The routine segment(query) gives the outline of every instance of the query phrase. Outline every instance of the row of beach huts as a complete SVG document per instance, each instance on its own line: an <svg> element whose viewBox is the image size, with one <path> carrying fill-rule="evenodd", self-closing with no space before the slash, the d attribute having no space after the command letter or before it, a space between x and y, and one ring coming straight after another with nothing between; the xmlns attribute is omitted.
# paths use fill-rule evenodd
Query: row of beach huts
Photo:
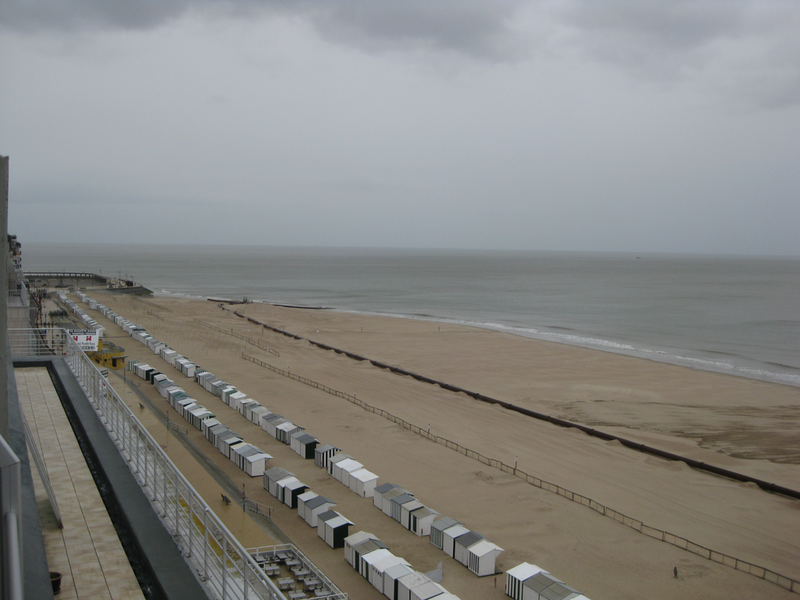
<svg viewBox="0 0 800 600"><path fill-rule="evenodd" d="M407 489L392 483L378 484L379 477L354 458L329 444L321 445L318 439L290 420L272 411L247 395L194 363L128 320L78 291L78 297L92 309L100 312L186 377L190 378L278 441L287 445L304 459L313 459L315 464L360 497L372 498L374 506L418 536L428 536L432 544L479 576L496 575L496 560L503 549L455 519L441 516L437 511L424 505ZM251 477L263 477L263 486L273 497L298 513L309 526L317 528L318 536L333 548L344 548L345 560L390 600L451 600L456 598L435 581L436 577L415 571L407 561L392 554L379 539L367 532L349 533L354 523L335 510L336 502L311 490L292 473L281 467L266 468L271 455L246 442L166 375L153 366L131 359L126 368L143 380L151 382L163 398L225 456ZM506 572L506 594L516 600L588 600L583 595L539 567L525 562Z"/></svg>

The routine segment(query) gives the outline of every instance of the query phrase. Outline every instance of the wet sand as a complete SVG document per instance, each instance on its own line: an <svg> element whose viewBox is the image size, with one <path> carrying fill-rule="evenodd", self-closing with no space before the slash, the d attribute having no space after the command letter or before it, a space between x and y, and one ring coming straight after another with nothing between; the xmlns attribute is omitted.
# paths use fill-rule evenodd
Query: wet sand
<svg viewBox="0 0 800 600"><path fill-rule="evenodd" d="M209 302L158 297L149 302L90 290L93 297L146 328L153 335L256 400L302 426L322 442L337 445L387 482L400 484L442 515L454 517L506 549L496 565L501 572L525 561L538 564L591 598L797 598L778 586L646 536L593 510L426 439L357 405L241 359L243 352L275 367L353 396L434 434L511 466L581 495L647 525L687 539L696 544L800 580L800 502L697 470L508 411L261 328ZM287 332L496 398L794 489L800 489L800 389L449 324L250 304L231 308ZM464 599L503 598L504 576L479 578L430 544L428 538L418 538L320 470L193 383L95 312L111 340L125 347L128 355L160 368L227 425L275 457L269 465L286 467L317 492L338 501L337 510L357 524L350 531L369 530L421 572L433 569L443 560L445 588ZM344 561L342 552L329 549L297 515L261 489L261 480L240 473L196 432L198 446L254 499L274 507L274 521L330 578L355 598L380 598ZM189 458L180 464L189 479L209 477L201 466ZM144 383L140 389L174 419L180 419L161 397ZM236 335L279 352L277 357ZM234 336L205 327L196 320L227 330ZM222 512L242 509L217 502ZM208 498L220 498L213 484Z"/></svg>

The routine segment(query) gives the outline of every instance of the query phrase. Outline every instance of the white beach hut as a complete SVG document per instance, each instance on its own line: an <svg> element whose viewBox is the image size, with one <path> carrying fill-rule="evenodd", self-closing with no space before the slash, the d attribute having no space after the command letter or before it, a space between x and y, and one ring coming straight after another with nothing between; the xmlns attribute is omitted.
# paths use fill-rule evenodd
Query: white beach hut
<svg viewBox="0 0 800 600"><path fill-rule="evenodd" d="M523 582L528 579L540 573L545 572L542 568L535 565L524 562L508 570L506 573L505 594L515 600L523 600Z"/></svg>
<svg viewBox="0 0 800 600"><path fill-rule="evenodd" d="M227 394L227 397L223 397L223 401L236 411L238 408L238 402L247 398L246 394L238 390L234 390L234 391Z"/></svg>
<svg viewBox="0 0 800 600"><path fill-rule="evenodd" d="M275 426L276 432L276 439L289 446L291 439L291 435L295 433L303 430L303 428L287 420Z"/></svg>
<svg viewBox="0 0 800 600"><path fill-rule="evenodd" d="M325 444L321 446L317 445L314 451L314 457L315 465L318 467L327 469L329 459L338 452L340 452L340 449L330 444Z"/></svg>
<svg viewBox="0 0 800 600"><path fill-rule="evenodd" d="M290 481L284 485L283 502L291 508L297 508L298 499L299 495L306 491L309 487L307 485L298 480L296 481Z"/></svg>
<svg viewBox="0 0 800 600"><path fill-rule="evenodd" d="M442 586L430 580L428 576L419 572L414 572L397 579L397 600L427 600L443 593L447 591Z"/></svg>
<svg viewBox="0 0 800 600"><path fill-rule="evenodd" d="M318 496L307 501L306 500L304 518L309 525L316 528L318 525L318 516L323 513L335 507L336 503L332 500L323 496Z"/></svg>
<svg viewBox="0 0 800 600"><path fill-rule="evenodd" d="M416 502L415 497L411 494L408 493L404 494L400 494L390 499L391 507L391 517L401 523L402 515L402 508L404 504Z"/></svg>
<svg viewBox="0 0 800 600"><path fill-rule="evenodd" d="M261 406L254 399L250 398L246 398L238 401L237 403L236 410L243 416L247 417L246 412L248 406L252 405L256 405Z"/></svg>
<svg viewBox="0 0 800 600"><path fill-rule="evenodd" d="M370 572L370 566L394 555L391 552L388 548L380 548L368 553L366 553L361 555L358 567L359 574L361 574L364 578L369 580Z"/></svg>
<svg viewBox="0 0 800 600"><path fill-rule="evenodd" d="M337 463L352 458L348 455L342 452L331 456L328 460L327 468L329 475L334 476L334 469Z"/></svg>
<svg viewBox="0 0 800 600"><path fill-rule="evenodd" d="M351 551L353 562L352 567L361 574L363 573L363 557L377 550L383 549L387 549L387 547L384 543L377 539L370 539L357 544L352 545Z"/></svg>
<svg viewBox="0 0 800 600"><path fill-rule="evenodd" d="M396 486L383 493L381 496L381 510L388 516L392 516L393 500L400 496L409 496L413 497L412 493L399 486Z"/></svg>
<svg viewBox="0 0 800 600"><path fill-rule="evenodd" d="M275 481L273 486L271 484L271 491L274 486L275 491L273 495L282 503L284 502L286 487L287 485L300 481L293 475L288 475L280 479Z"/></svg>
<svg viewBox="0 0 800 600"><path fill-rule="evenodd" d="M260 427L262 423L262 419L271 414L273 412L267 408L263 406L257 406L259 407L252 408L249 412L249 420Z"/></svg>
<svg viewBox="0 0 800 600"><path fill-rule="evenodd" d="M442 550L448 555L452 557L454 556L454 552L455 540L456 538L469 532L469 529L459 524L458 525L454 525L442 532Z"/></svg>
<svg viewBox="0 0 800 600"><path fill-rule="evenodd" d="M349 474L349 486L352 491L362 497L373 497L374 490L379 479L378 475L371 472L364 468L361 468Z"/></svg>
<svg viewBox="0 0 800 600"><path fill-rule="evenodd" d="M439 514L438 512L428 507L424 506L410 513L409 518L409 530L410 530L420 537L430 535L432 525L435 519Z"/></svg>
<svg viewBox="0 0 800 600"><path fill-rule="evenodd" d="M480 577L496 574L496 559L504 550L488 539L483 539L467 548L467 556L468 561L466 566L474 573Z"/></svg>
<svg viewBox="0 0 800 600"><path fill-rule="evenodd" d="M280 467L274 467L265 471L264 475L263 486L273 496L277 497L277 482L285 477L294 475L292 473Z"/></svg>
<svg viewBox="0 0 800 600"><path fill-rule="evenodd" d="M526 579L522 583L522 600L588 600L585 596L559 579L550 574L545 571L542 571Z"/></svg>
<svg viewBox="0 0 800 600"><path fill-rule="evenodd" d="M396 564L386 569L383 575L383 586L382 593L390 600L396 600L398 588L397 579L414 572L414 569L410 566L403 564Z"/></svg>
<svg viewBox="0 0 800 600"><path fill-rule="evenodd" d="M262 427L268 434L277 439L277 426L286 421L286 419L280 415L276 413L271 414L266 416L262 421Z"/></svg>
<svg viewBox="0 0 800 600"><path fill-rule="evenodd" d="M236 455L236 465L251 477L262 476L265 471L265 467L268 461L272 459L271 455L250 444L244 444L233 447L232 450Z"/></svg>
<svg viewBox="0 0 800 600"><path fill-rule="evenodd" d="M453 558L465 566L468 566L468 561L469 557L468 552L468 548L479 541L484 539L484 536L474 531L470 531L454 539L454 549Z"/></svg>
<svg viewBox="0 0 800 600"><path fill-rule="evenodd" d="M306 502L314 498L319 497L319 494L311 490L307 490L301 494L297 498L297 512L299 517L305 520Z"/></svg>
<svg viewBox="0 0 800 600"><path fill-rule="evenodd" d="M333 512L337 515L332 518L320 519L318 526L318 535L321 528L323 533L321 536L330 547L335 549L344 547L344 539L349 535L349 527L354 524L342 515L335 511L327 511L321 514L327 515L329 512Z"/></svg>
<svg viewBox="0 0 800 600"><path fill-rule="evenodd" d="M400 517L399 521L404 528L411 529L410 516L414 511L424 508L424 505L418 500L414 498L411 501L403 503L400 507Z"/></svg>
<svg viewBox="0 0 800 600"><path fill-rule="evenodd" d="M390 553L382 559L370 561L369 565L368 580L379 592L383 593L384 585L384 573L390 568L399 564L405 565L410 567L410 563L403 558Z"/></svg>
<svg viewBox="0 0 800 600"><path fill-rule="evenodd" d="M370 540L379 540L374 534L364 531L360 531L347 537L344 541L344 553L346 562L356 569L357 560L354 548L355 547L364 542Z"/></svg>
<svg viewBox="0 0 800 600"><path fill-rule="evenodd" d="M333 466L333 474L334 478L345 486L349 487L349 474L363 468L362 464L354 459L350 458L336 462Z"/></svg>
<svg viewBox="0 0 800 600"><path fill-rule="evenodd" d="M208 423L205 432L204 431L205 436L212 445L218 448L217 436L226 432L230 432L229 428L223 424L219 422L215 424Z"/></svg>
<svg viewBox="0 0 800 600"><path fill-rule="evenodd" d="M376 508L382 510L383 494L392 489L399 487L397 484L391 483L384 483L376 486L373 492L373 503Z"/></svg>
<svg viewBox="0 0 800 600"><path fill-rule="evenodd" d="M208 438L208 430L211 428L221 424L219 420L215 417L211 418L202 420L202 426L201 431L204 437Z"/></svg>
<svg viewBox="0 0 800 600"><path fill-rule="evenodd" d="M215 416L211 411L206 408L196 404L193 408L187 410L187 419L192 426L199 430L202 430L202 422L206 419L214 418Z"/></svg>
<svg viewBox="0 0 800 600"><path fill-rule="evenodd" d="M319 440L305 431L300 431L292 434L290 441L290 446L292 450L305 459L310 459L315 457L315 450Z"/></svg>
<svg viewBox="0 0 800 600"><path fill-rule="evenodd" d="M221 434L217 436L217 447L223 455L230 459L230 450L231 446L242 442L242 438L230 430L229 432Z"/></svg>

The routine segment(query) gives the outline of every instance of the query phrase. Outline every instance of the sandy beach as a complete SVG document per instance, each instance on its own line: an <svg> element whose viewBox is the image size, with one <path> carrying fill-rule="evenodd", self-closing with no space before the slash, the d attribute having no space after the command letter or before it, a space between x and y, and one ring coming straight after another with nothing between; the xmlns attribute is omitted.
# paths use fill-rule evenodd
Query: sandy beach
<svg viewBox="0 0 800 600"><path fill-rule="evenodd" d="M147 301L87 289L89 295L147 329L149 333L274 411L299 424L323 443L335 444L386 481L403 485L427 506L461 521L505 549L496 566L502 572L524 561L539 565L594 600L653 598L798 598L778 585L647 536L594 510L423 437L353 403L275 372L283 370L355 397L431 433L582 496L634 520L714 551L800 581L800 501L763 491L754 484L733 481L538 420L276 333L234 315L232 310L292 334L473 391L793 489L800 488L800 389L477 329L433 322L251 304L221 308L213 302L157 297ZM443 586L464 600L503 597L504 574L480 578L373 507L371 499L360 498L158 358L94 310L109 340L125 347L128 356L160 368L227 425L274 457L270 464L291 470L313 490L337 501L339 511L356 524L350 531L369 530L421 572L443 563ZM342 550L331 550L293 511L280 504L255 480L238 471L194 430L189 438L254 499L274 507L274 523L353 599L382 597L344 562ZM222 515L242 509L223 505L204 468L182 456L181 469L214 497ZM181 418L144 382L139 389L174 420ZM273 538L250 532L246 545L274 543ZM274 371L242 358L244 353L272 366ZM156 430L161 425L144 410L143 418Z"/></svg>

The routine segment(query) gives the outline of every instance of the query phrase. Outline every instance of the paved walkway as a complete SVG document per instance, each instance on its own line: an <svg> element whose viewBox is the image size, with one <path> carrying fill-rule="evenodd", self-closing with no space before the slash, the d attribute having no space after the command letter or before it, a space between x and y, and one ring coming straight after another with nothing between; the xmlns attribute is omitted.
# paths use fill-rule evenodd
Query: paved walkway
<svg viewBox="0 0 800 600"><path fill-rule="evenodd" d="M31 460L38 504L42 522L45 545L50 570L61 572L63 577L59 599L92 599L131 600L144 598L100 496L46 369L47 368L15 368L17 387L21 405L46 468L62 518L63 530L58 527L36 468Z"/></svg>

